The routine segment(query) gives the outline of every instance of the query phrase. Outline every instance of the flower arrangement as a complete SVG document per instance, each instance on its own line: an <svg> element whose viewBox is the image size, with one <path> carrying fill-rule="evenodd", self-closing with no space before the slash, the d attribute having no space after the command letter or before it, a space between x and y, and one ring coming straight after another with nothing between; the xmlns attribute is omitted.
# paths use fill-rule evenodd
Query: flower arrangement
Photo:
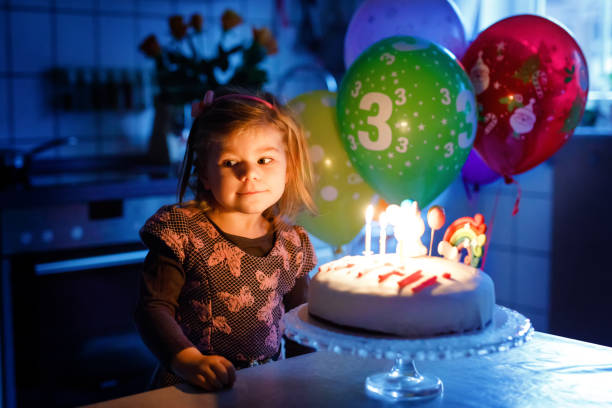
<svg viewBox="0 0 612 408"><path fill-rule="evenodd" d="M241 44L227 50L222 47L223 39L228 32L243 23L242 17L232 10L226 10L221 17L222 37L217 47L216 57L206 59L196 47L196 39L203 36L204 18L199 14L193 14L188 22L184 22L183 15L174 15L169 18L169 25L172 41L167 47L162 47L154 34L148 35L138 48L147 56L155 60L156 78L159 89L157 96L158 102L174 105L184 105L201 98L205 90L214 89L220 84L215 74L215 70L227 71L230 65L229 59L232 55L242 53L242 62L236 67L232 76L225 84L255 89L261 88L267 80L267 72L257 65L268 56L277 53L277 42L268 28L252 29L252 41L250 45Z"/></svg>

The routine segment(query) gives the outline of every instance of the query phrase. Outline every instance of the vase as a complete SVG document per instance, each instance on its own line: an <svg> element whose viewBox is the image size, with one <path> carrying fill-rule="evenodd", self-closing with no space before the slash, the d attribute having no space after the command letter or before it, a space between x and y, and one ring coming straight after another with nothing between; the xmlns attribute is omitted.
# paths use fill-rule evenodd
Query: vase
<svg viewBox="0 0 612 408"><path fill-rule="evenodd" d="M153 128L148 147L148 154L149 160L152 164L169 165L180 163L182 161L184 154L191 121L189 110L187 105L168 104L160 101L156 101Z"/></svg>

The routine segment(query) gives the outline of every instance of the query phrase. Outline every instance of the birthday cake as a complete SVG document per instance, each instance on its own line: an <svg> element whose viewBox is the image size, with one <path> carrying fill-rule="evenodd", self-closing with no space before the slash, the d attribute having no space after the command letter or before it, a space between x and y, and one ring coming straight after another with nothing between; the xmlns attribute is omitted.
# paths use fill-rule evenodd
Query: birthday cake
<svg viewBox="0 0 612 408"><path fill-rule="evenodd" d="M420 229L418 221L409 226L409 231L415 231L419 242L409 242L406 231L395 234L399 237L397 254L370 254L362 256L347 256L322 265L310 283L308 310L311 315L339 325L408 337L423 337L451 333L459 333L483 328L491 321L495 300L493 282L487 274L477 268L485 239L486 228L482 215L478 214L474 218L464 217L457 220L449 227L438 247L438 251L444 257L426 256L427 249L420 244ZM420 220L420 212L413 207L415 213Z"/></svg>

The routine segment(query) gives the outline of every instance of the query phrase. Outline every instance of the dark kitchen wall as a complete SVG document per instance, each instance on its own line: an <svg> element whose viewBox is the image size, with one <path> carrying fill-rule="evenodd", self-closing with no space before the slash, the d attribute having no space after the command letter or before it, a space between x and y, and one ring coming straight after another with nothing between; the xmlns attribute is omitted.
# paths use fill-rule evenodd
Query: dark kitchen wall
<svg viewBox="0 0 612 408"><path fill-rule="evenodd" d="M295 0L280 2L273 0L252 1L242 0L22 0L0 0L0 148L28 149L52 138L71 136L78 138L78 144L60 147L44 153L42 157L61 157L145 153L153 122L151 75L154 65L138 49L140 42L149 34L156 34L162 45L167 45L170 39L167 20L170 15L181 14L187 19L195 12L204 15L205 47L211 52L218 42L221 32L221 15L228 8L237 11L245 21L227 40L251 39L250 28L268 26L278 40L280 51L263 62L270 79L266 88L274 92L279 89L279 78L284 80L284 93L297 95L296 88L306 89L324 86L322 70L311 69L310 76L302 71L292 73L293 66L317 66L316 59L306 48L299 46L298 31L302 17L302 2ZM113 84L115 90L128 81L131 89L131 106L126 107L124 102L107 103L96 107L95 81ZM64 88L50 79L49 71L57 68L63 69L71 88L82 88L72 93L69 101L59 95ZM80 86L82 82L89 83L87 87Z"/></svg>

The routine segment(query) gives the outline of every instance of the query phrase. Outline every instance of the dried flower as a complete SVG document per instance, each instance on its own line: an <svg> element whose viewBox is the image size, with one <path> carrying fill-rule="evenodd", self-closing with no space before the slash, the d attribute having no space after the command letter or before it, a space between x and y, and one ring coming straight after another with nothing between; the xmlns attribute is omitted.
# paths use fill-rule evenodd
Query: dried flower
<svg viewBox="0 0 612 408"><path fill-rule="evenodd" d="M260 29L253 28L254 41L263 47L266 51L268 55L272 55L278 53L278 47L276 39L273 36L271 32L268 28L264 28Z"/></svg>
<svg viewBox="0 0 612 408"><path fill-rule="evenodd" d="M203 16L197 13L194 13L191 17L190 22L190 26L194 28L195 32L199 33L202 32L203 26Z"/></svg>
<svg viewBox="0 0 612 408"><path fill-rule="evenodd" d="M169 24L171 33L174 38L178 40L184 38L187 33L188 26L183 22L183 17L179 15L174 15L169 18Z"/></svg>
<svg viewBox="0 0 612 408"><path fill-rule="evenodd" d="M276 41L268 29L253 30L254 41L236 45L226 50L221 44L217 44L215 55L208 58L204 57L205 40L203 30L204 17L196 13L189 18L187 25L181 15L174 15L169 18L169 28L174 41L168 47L161 47L154 35L149 35L140 45L140 50L147 56L155 59L156 79L159 90L155 100L170 105L184 105L200 99L203 90L213 90L220 85L216 72L222 72L232 68L233 72L229 79L224 80L224 84L256 89L262 87L268 79L267 72L258 65L268 56L277 52ZM233 11L229 10L224 13L220 22L225 33L243 22L242 18ZM241 62L232 66L231 55L242 55Z"/></svg>
<svg viewBox="0 0 612 408"><path fill-rule="evenodd" d="M162 50L160 44L159 44L155 35L151 34L143 40L139 47L140 50L146 55L154 58L162 54Z"/></svg>
<svg viewBox="0 0 612 408"><path fill-rule="evenodd" d="M222 27L224 32L229 30L241 24L243 21L242 17L232 10L227 9L222 16Z"/></svg>

